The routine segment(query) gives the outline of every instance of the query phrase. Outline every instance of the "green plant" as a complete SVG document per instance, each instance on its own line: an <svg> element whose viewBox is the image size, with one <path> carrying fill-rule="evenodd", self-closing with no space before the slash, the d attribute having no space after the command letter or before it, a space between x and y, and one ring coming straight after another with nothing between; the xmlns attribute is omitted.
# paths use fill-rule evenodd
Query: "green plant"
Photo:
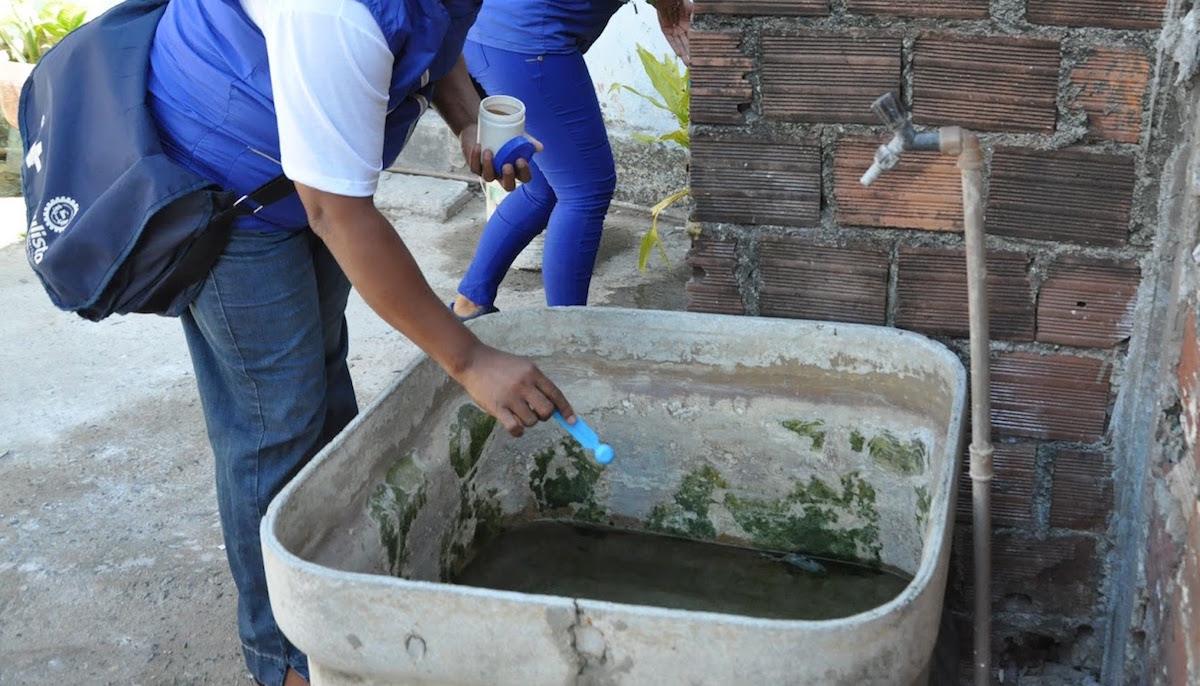
<svg viewBox="0 0 1200 686"><path fill-rule="evenodd" d="M36 63L44 53L56 44L66 35L83 24L88 9L70 3L23 0L14 0L10 7L9 14L0 21L0 45L12 61L31 63Z"/></svg>
<svg viewBox="0 0 1200 686"><path fill-rule="evenodd" d="M634 138L645 143L658 144L672 141L690 150L690 138L688 128L690 121L690 69L680 69L680 61L669 55L660 60L638 43L637 51L645 72L659 96L647 95L628 85L614 84L609 91L626 90L646 100L655 106L674 115L678 123L678 128L656 137L635 133ZM669 195L651 208L651 227L642 239L639 252L639 269L644 272L651 252L657 246L665 263L670 263L658 233L657 226L659 216L666 208L690 195L690 189L684 188Z"/></svg>

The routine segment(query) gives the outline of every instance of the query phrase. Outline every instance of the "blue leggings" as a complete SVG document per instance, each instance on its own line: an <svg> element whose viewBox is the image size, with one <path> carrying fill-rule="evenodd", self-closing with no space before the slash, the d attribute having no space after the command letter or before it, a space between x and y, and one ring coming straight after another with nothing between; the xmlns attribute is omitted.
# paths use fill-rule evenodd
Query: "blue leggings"
<svg viewBox="0 0 1200 686"><path fill-rule="evenodd" d="M548 306L585 305L607 210L616 186L615 164L593 84L582 53L531 55L507 51L467 41L463 52L470 73L490 95L510 95L526 104L526 130L544 145L544 151L535 155L531 165L532 179L505 198L485 227L470 266L459 286L459 293L480 306L493 306L499 286L519 253L542 231L546 231L543 259L543 282Z"/></svg>

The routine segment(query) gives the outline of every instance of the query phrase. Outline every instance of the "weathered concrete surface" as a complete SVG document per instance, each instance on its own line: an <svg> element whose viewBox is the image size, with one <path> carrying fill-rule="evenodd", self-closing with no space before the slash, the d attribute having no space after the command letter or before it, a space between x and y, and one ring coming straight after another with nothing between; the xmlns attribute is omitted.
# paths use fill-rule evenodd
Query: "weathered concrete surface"
<svg viewBox="0 0 1200 686"><path fill-rule="evenodd" d="M146 316L119 318L96 324L54 310L27 264L18 237L22 213L8 206L0 232L0 468L0 685L81 682L92 684L248 683L236 637L235 593L221 546L210 455L189 361L178 322ZM648 218L628 213L612 213L609 219L592 290L593 304L682 310L688 241L678 226L665 233L672 269L653 261L645 274L636 271L637 244ZM393 220L439 294L449 296L475 245L483 213L482 199L475 196L465 210L447 223L394 214ZM352 372L362 406L371 401L416 352L413 346L377 319L354 294L349 309ZM540 274L512 273L506 282L497 305L512 309L543 303Z"/></svg>
<svg viewBox="0 0 1200 686"><path fill-rule="evenodd" d="M472 200L472 185L461 181L406 174L385 173L380 179L375 196L375 205L382 210L399 211L434 221L445 221L457 215Z"/></svg>

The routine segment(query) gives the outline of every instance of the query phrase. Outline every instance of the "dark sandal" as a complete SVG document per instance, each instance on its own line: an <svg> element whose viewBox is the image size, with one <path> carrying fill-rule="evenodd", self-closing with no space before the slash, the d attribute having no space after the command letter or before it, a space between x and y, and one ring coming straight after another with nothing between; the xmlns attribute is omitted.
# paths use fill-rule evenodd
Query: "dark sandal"
<svg viewBox="0 0 1200 686"><path fill-rule="evenodd" d="M451 310L460 321L465 322L485 315L499 312L498 308L492 306L482 307L473 314L464 316L454 312L454 301L451 301L448 305Z"/></svg>

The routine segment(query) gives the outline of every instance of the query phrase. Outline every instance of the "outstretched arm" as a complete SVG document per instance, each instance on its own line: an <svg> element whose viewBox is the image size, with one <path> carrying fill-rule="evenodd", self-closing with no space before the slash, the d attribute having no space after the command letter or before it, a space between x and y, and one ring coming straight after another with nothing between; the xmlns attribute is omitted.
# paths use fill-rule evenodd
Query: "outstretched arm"
<svg viewBox="0 0 1200 686"><path fill-rule="evenodd" d="M366 303L381 317L439 363L461 385L481 408L496 417L509 434L520 436L525 428L551 417L556 408L569 420L573 415L572 408L559 389L532 362L485 345L435 296L413 257L393 227L374 206L372 199L342 196L320 191L298 183L297 188L314 230L330 250Z"/></svg>
<svg viewBox="0 0 1200 686"><path fill-rule="evenodd" d="M656 8L661 30L677 56L681 58L685 64L690 64L690 48L689 39L692 15L694 9L692 0L650 0L650 4Z"/></svg>

